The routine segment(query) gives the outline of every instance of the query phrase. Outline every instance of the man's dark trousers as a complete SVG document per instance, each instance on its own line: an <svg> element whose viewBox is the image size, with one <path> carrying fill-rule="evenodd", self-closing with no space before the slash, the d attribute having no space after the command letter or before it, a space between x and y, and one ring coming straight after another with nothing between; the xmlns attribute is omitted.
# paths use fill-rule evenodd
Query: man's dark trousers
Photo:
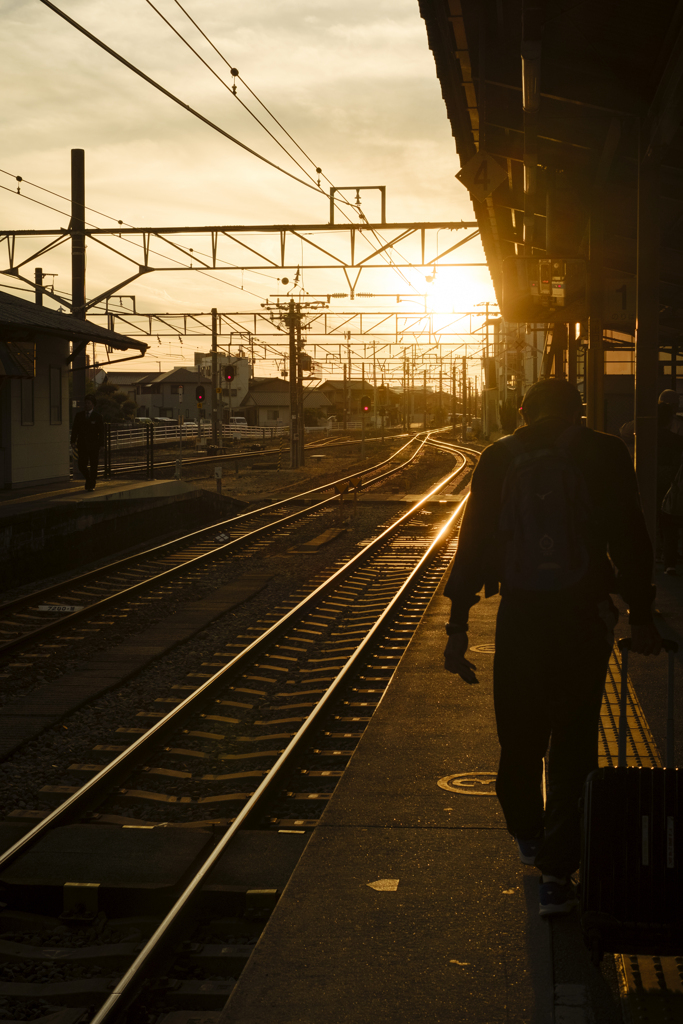
<svg viewBox="0 0 683 1024"><path fill-rule="evenodd" d="M99 448L95 447L82 451L78 450L77 466L79 470L85 478L85 486L89 489L94 489L96 481L99 457Z"/></svg>
<svg viewBox="0 0 683 1024"><path fill-rule="evenodd" d="M565 878L578 868L580 857L580 803L586 776L597 767L597 743L601 702L613 637L616 610L610 601L573 603L552 594L535 596L532 603L519 596L502 597L497 620L494 666L494 702L501 753L496 789L510 833L529 840L545 829L545 835L535 865L545 874ZM545 814L542 795L543 760L550 743Z"/></svg>

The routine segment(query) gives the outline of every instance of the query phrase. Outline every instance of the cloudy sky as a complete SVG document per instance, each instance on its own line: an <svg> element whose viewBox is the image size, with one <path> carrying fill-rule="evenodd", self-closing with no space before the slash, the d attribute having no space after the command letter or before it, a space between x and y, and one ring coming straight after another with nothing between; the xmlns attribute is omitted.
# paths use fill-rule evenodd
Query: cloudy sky
<svg viewBox="0 0 683 1024"><path fill-rule="evenodd" d="M38 0L0 0L3 29L0 39L2 148L0 201L3 229L61 227L68 219L70 148L86 150L86 200L92 225L110 226L114 217L134 226L228 224L325 223L330 209L326 198L266 165L187 113L109 56ZM285 138L239 80L237 95L273 129L309 172L316 164L335 185L386 184L388 221L474 219L468 195L454 177L459 165L417 0L225 0L185 0L183 5L244 80L311 158L313 165ZM162 20L147 0L60 0L56 5L127 59L242 142L300 177L301 171ZM138 309L158 312L257 309L267 296L280 290L276 274L234 271L206 274L185 271L153 274L122 290L136 295ZM425 286L425 272L408 272L410 286L393 271L375 272L361 287L380 292L433 292L432 308L461 309L494 297L486 268L443 272L432 287ZM129 275L132 265L89 242L87 294L92 297ZM229 69L189 22L175 0L154 0L154 5L191 42L221 78L231 81ZM165 369L191 358L191 351L206 344L154 339L150 354ZM56 288L68 295L70 286L67 246L39 259L44 271L57 273ZM342 277L312 272L303 274L307 291L347 290ZM477 239L458 250L464 262L484 259ZM198 251L210 252L210 239L183 240ZM376 217L372 196L362 197L368 217ZM115 241L137 262L141 249ZM23 241L17 251L27 256L31 242ZM26 179L16 195L16 174ZM16 283L4 276L0 289ZM352 308L340 299L333 308Z"/></svg>

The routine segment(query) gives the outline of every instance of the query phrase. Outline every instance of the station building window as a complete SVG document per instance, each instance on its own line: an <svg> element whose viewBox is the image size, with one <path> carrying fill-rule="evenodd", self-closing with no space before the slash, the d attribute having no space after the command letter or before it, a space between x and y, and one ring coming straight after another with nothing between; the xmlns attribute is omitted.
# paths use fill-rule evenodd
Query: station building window
<svg viewBox="0 0 683 1024"><path fill-rule="evenodd" d="M633 336L622 332L605 332L604 339L605 350L604 355L605 363L604 368L605 374L633 375L635 371L635 349Z"/></svg>
<svg viewBox="0 0 683 1024"><path fill-rule="evenodd" d="M61 425L62 421L62 374L61 367L57 366L50 366L49 373L50 425Z"/></svg>
<svg viewBox="0 0 683 1024"><path fill-rule="evenodd" d="M34 378L23 378L20 380L21 394L21 425L34 425Z"/></svg>

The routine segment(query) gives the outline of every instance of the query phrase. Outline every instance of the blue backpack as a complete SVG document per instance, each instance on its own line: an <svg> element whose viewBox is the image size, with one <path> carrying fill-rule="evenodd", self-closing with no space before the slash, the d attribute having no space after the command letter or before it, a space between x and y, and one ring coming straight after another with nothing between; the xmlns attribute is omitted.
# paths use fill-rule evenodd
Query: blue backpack
<svg viewBox="0 0 683 1024"><path fill-rule="evenodd" d="M551 447L527 450L519 436L513 435L500 439L513 456L503 484L500 521L499 525L503 543L501 581L507 588L534 591L561 591L577 585L585 575L589 565L589 554L585 537L586 525L592 518L591 504L585 479L569 457L569 450L586 428L577 425L567 428Z"/></svg>

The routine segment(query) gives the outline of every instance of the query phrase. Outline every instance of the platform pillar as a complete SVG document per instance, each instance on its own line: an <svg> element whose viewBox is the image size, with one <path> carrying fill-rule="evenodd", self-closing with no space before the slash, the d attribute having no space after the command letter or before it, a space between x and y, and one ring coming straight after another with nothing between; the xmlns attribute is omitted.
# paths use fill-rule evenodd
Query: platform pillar
<svg viewBox="0 0 683 1024"><path fill-rule="evenodd" d="M644 155L644 146L640 146L637 211L637 282L635 366L635 463L641 502L651 540L655 544L657 516L657 416L659 341L659 254L660 247L659 166L656 157Z"/></svg>

